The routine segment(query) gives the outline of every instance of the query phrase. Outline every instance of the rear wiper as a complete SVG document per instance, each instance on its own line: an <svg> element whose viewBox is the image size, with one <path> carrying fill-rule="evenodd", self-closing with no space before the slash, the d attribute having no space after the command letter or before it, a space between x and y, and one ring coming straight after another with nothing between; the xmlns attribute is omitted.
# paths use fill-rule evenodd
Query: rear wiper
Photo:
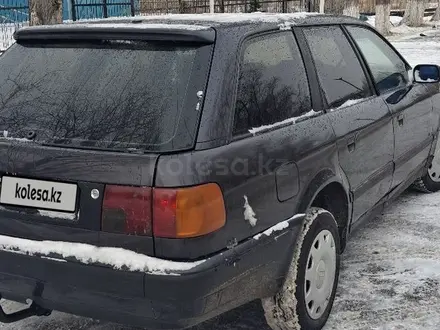
<svg viewBox="0 0 440 330"><path fill-rule="evenodd" d="M146 152L142 149L134 148L119 148L121 149L113 148L96 147L92 146L86 146L70 144L70 145L58 143L54 143L42 142L41 145L46 146L60 148L72 149L83 150L102 151L111 152L121 152L125 153L142 154Z"/></svg>

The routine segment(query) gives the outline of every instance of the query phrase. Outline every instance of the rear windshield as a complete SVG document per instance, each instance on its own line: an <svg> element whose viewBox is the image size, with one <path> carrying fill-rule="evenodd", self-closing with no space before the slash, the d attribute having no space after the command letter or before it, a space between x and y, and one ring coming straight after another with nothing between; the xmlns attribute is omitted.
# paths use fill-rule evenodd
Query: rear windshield
<svg viewBox="0 0 440 330"><path fill-rule="evenodd" d="M123 151L172 151L186 149L193 146L200 114L201 98L205 88L212 46L182 45L167 43L102 40L84 43L16 44L0 57L0 138L22 138L31 137L35 142L50 145L89 149L105 149Z"/></svg>

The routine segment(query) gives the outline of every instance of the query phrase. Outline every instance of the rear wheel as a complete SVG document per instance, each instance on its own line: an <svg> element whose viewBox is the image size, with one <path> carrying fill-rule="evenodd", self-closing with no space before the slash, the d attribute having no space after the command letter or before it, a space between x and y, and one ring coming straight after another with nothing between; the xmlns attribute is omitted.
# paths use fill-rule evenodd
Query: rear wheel
<svg viewBox="0 0 440 330"><path fill-rule="evenodd" d="M322 329L328 319L335 297L339 274L340 260L340 242L337 224L331 213L322 209L314 208L308 212L302 235L299 237L285 282L279 293L273 298L263 299L262 303L268 325L274 330L289 330L300 329L315 330Z"/></svg>
<svg viewBox="0 0 440 330"><path fill-rule="evenodd" d="M416 190L427 193L430 193L440 191L440 143L437 143L436 149L434 155L432 162L428 168L427 173L422 177L415 182L413 186Z"/></svg>

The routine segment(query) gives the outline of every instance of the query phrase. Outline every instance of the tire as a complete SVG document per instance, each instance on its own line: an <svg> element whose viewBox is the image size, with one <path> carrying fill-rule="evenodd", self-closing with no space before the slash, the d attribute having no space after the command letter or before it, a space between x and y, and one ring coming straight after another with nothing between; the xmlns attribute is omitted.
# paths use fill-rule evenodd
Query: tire
<svg viewBox="0 0 440 330"><path fill-rule="evenodd" d="M412 186L413 189L419 192L426 193L432 193L436 192L440 190L440 187L434 182L429 178L429 174L426 174L426 175L414 182Z"/></svg>
<svg viewBox="0 0 440 330"><path fill-rule="evenodd" d="M296 246L286 279L281 289L275 297L263 299L262 304L268 325L274 330L291 330L298 329L315 330L322 329L329 317L335 297L338 282L340 266L340 241L337 223L330 212L317 208L312 208L306 215L302 233L299 237ZM316 300L310 300L311 289L319 293ZM315 255L311 254L313 246ZM319 269L313 270L317 264ZM315 253L320 250L323 254ZM311 270L307 276L307 269ZM314 261L313 256L318 256ZM325 300L323 304L318 302ZM318 276L318 272L323 275ZM310 280L306 280L306 275ZM319 241L318 245L314 244Z"/></svg>
<svg viewBox="0 0 440 330"><path fill-rule="evenodd" d="M431 193L435 192L440 191L440 143L437 143L436 149L434 153L434 157L431 163L428 168L427 173L415 182L412 186L415 190L426 193Z"/></svg>

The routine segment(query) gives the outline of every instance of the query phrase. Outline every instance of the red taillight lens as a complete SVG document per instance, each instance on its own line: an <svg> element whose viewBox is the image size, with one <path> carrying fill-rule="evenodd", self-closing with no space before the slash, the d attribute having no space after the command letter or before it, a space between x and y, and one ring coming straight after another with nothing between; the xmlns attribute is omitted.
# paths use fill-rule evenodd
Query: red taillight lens
<svg viewBox="0 0 440 330"><path fill-rule="evenodd" d="M134 187L124 186L106 185L102 210L102 217L101 222L103 231L136 235L152 235L152 209L151 205L152 195L152 189L148 187Z"/></svg>
<svg viewBox="0 0 440 330"><path fill-rule="evenodd" d="M188 238L202 236L213 232L225 226L226 215L223 197L220 187L212 183L199 186L173 189L163 188L135 187L108 185L105 190L102 211L102 231L138 235L143 235L167 238Z"/></svg>
<svg viewBox="0 0 440 330"><path fill-rule="evenodd" d="M153 226L153 232L156 237L175 237L176 227L176 201L177 195L176 190L172 189L154 189L153 193L154 197L153 206L153 213L154 217Z"/></svg>
<svg viewBox="0 0 440 330"><path fill-rule="evenodd" d="M223 196L220 187L212 183L193 187L173 189L163 188L153 188L153 233L155 237L174 238L186 238L202 236L215 231L221 228L225 225L226 217Z"/></svg>

